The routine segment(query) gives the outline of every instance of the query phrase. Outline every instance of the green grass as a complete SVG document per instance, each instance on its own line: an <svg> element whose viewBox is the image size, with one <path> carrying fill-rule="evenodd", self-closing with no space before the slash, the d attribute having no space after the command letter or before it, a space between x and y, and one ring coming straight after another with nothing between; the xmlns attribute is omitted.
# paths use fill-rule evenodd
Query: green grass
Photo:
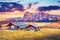
<svg viewBox="0 0 60 40"><path fill-rule="evenodd" d="M0 40L59 40L60 38L59 39L60 35L60 29L42 29L38 32L34 32L28 31L14 30L0 30Z"/></svg>

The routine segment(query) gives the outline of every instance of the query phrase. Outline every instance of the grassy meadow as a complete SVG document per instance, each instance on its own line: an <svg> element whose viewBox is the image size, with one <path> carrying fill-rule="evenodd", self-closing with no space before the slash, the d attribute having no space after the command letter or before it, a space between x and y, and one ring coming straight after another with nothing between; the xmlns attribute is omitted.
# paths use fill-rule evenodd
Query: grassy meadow
<svg viewBox="0 0 60 40"><path fill-rule="evenodd" d="M0 30L0 40L60 40L60 29L55 29L43 28L45 29L40 29L40 31L38 32L24 31L18 30Z"/></svg>

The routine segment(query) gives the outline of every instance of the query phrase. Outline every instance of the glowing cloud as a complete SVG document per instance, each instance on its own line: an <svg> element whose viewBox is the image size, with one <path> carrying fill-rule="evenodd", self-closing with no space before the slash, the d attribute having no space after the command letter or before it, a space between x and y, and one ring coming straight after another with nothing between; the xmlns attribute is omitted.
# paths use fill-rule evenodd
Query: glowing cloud
<svg viewBox="0 0 60 40"><path fill-rule="evenodd" d="M48 13L51 14L56 15L60 15L60 10L52 10Z"/></svg>

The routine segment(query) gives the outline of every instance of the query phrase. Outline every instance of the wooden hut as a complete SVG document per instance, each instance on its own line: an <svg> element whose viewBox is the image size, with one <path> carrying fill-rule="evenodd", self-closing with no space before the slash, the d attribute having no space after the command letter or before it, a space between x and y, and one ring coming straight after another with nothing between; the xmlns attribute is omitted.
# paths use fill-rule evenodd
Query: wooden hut
<svg viewBox="0 0 60 40"><path fill-rule="evenodd" d="M10 23L7 25L9 30L19 30L20 28L20 27L15 25L11 23Z"/></svg>
<svg viewBox="0 0 60 40"><path fill-rule="evenodd" d="M31 31L38 31L38 27L33 26L31 25L27 25L29 26L25 27L26 30Z"/></svg>

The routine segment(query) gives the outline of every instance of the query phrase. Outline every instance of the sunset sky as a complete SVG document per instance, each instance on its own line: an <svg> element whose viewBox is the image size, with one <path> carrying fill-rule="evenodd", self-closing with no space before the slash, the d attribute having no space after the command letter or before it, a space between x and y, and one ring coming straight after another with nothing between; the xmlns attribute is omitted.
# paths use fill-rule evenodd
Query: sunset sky
<svg viewBox="0 0 60 40"><path fill-rule="evenodd" d="M18 17L23 17L23 16L26 10L27 11L28 10L30 12L38 12L35 10L39 7L47 6L45 7L50 6L59 6L60 7L59 3L60 5L60 3L57 2L60 0L0 0L0 2L15 2L19 4L22 4L24 7L25 11L23 12L16 10L13 12L0 12L0 20L3 20L7 18ZM58 10L54 10L48 11L48 10L44 12L49 12L47 13L55 15L60 15L60 9L56 9ZM31 3L32 5L30 9L27 9L28 6L29 8L28 4Z"/></svg>

